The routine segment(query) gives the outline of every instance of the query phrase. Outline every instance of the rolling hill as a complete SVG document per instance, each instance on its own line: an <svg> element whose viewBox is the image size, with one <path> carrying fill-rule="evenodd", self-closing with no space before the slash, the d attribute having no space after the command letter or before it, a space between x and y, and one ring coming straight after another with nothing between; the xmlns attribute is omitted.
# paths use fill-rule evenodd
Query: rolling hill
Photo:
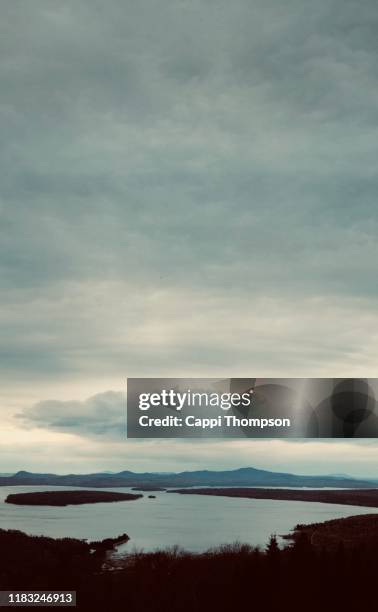
<svg viewBox="0 0 378 612"><path fill-rule="evenodd" d="M37 485L71 486L84 487L128 487L155 486L167 488L172 487L213 486L273 487L352 488L371 488L378 485L378 480L366 479L357 479L342 475L325 475L313 476L274 472L248 467L238 469L218 471L209 470L189 471L174 473L156 473L152 472L138 473L127 470L116 473L102 472L90 474L74 474L60 475L48 473L34 473L26 471L20 471L13 475L0 477L0 486Z"/></svg>

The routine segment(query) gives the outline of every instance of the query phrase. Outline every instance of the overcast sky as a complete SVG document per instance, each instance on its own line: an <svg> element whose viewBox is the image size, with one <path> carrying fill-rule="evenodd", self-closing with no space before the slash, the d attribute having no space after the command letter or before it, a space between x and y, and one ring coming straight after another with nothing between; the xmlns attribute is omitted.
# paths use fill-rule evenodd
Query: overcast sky
<svg viewBox="0 0 378 612"><path fill-rule="evenodd" d="M375 0L232 0L107 0L3 0L1 11L0 36L0 165L0 403L2 423L0 470L28 469L70 471L102 469L163 469L249 465L307 473L340 472L377 475L378 442L358 442L125 442L116 434L122 420L126 376L377 376L378 311L377 307L378 215L377 209L378 107L378 7Z"/></svg>

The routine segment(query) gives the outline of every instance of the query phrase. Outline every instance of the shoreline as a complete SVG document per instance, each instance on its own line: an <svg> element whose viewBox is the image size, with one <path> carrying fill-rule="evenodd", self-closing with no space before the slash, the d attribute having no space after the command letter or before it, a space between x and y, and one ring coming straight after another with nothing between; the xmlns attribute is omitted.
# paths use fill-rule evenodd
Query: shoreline
<svg viewBox="0 0 378 612"><path fill-rule="evenodd" d="M337 550L341 545L347 549L352 549L369 541L371 545L375 541L378 545L378 513L375 514L357 515L325 521L319 523L301 524L295 526L291 534L279 536L293 545L297 543L304 538L314 547L318 549Z"/></svg>
<svg viewBox="0 0 378 612"><path fill-rule="evenodd" d="M378 508L378 489L318 490L279 489L259 488L220 488L216 487L212 488L173 489L166 492L187 495L200 495L232 497L255 499L315 502L333 504L348 505Z"/></svg>

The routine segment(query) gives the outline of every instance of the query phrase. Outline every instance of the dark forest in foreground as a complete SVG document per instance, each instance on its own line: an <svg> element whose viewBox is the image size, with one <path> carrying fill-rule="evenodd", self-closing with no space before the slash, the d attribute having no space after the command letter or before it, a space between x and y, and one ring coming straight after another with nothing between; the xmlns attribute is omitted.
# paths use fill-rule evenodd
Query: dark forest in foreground
<svg viewBox="0 0 378 612"><path fill-rule="evenodd" d="M221 610L239 608L288 609L294 610L313 609L345 610L352 605L361 610L373 609L376 602L376 571L378 559L378 514L331 521L319 525L301 526L294 532L292 544L281 551L274 536L264 552L241 543L221 547L203 554L192 554L176 549L144 554L135 553L114 562L106 558L107 552L118 540L109 540L103 543L91 543L70 539L57 540L41 537L31 537L19 532L0 530L0 589L5 590L77 590L78 609L93 610L121 610L157 612L173 612ZM313 534L323 531L323 537L317 536L316 543L311 542ZM330 542L326 532L334 534Z"/></svg>

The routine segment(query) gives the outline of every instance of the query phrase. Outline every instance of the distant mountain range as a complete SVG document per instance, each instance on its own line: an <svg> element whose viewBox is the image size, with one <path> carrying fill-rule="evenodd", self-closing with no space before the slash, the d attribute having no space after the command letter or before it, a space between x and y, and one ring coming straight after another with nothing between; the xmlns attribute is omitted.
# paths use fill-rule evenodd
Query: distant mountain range
<svg viewBox="0 0 378 612"><path fill-rule="evenodd" d="M152 486L168 488L173 487L209 486L280 487L307 487L320 488L324 487L345 488L368 488L378 484L378 479L357 479L344 475L308 476L274 472L247 467L234 470L222 471L201 470L176 473L136 473L128 470L117 473L104 472L89 474L76 474L60 475L45 473L33 473L25 471L20 471L13 475L0 477L0 486L35 485L76 486L81 487L147 487Z"/></svg>

